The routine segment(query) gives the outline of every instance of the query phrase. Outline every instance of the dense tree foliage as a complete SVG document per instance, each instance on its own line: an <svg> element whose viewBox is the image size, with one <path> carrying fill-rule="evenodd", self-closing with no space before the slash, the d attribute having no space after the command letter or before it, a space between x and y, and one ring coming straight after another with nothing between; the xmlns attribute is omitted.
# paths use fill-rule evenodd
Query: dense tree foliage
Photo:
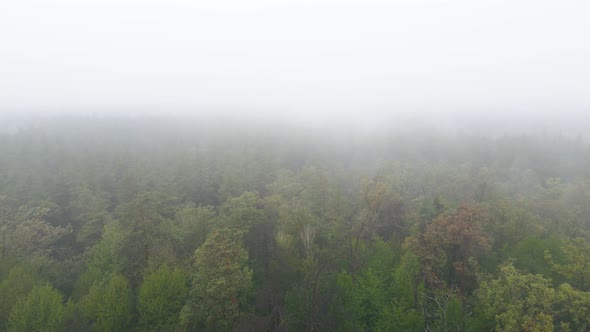
<svg viewBox="0 0 590 332"><path fill-rule="evenodd" d="M264 128L260 126L133 119L63 119L56 121L47 120L0 137L0 331L534 331L590 331L590 144L561 137L504 136L493 138L459 134L451 136L427 132L367 136L316 131L301 132L286 127Z"/></svg>
<svg viewBox="0 0 590 332"><path fill-rule="evenodd" d="M37 286L32 289L26 297L19 299L12 309L8 321L8 331L62 331L63 325L64 308L62 295L50 285L44 286Z"/></svg>

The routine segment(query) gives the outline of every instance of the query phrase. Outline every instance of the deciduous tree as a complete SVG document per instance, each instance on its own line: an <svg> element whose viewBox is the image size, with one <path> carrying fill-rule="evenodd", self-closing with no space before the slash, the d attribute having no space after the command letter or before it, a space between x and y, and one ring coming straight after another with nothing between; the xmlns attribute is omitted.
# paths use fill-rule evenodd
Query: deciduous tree
<svg viewBox="0 0 590 332"><path fill-rule="evenodd" d="M63 329L64 310L63 297L58 291L49 285L43 286L35 286L27 296L20 299L12 309L8 321L8 331L20 332L31 331L40 331L57 332Z"/></svg>
<svg viewBox="0 0 590 332"><path fill-rule="evenodd" d="M205 242L195 253L195 272L192 284L190 307L184 310L183 315L186 323L186 316L192 317L202 329L222 331L230 330L243 312L247 310L247 297L252 287L252 272L247 266L248 255L242 244L242 237L241 232L225 228L212 230Z"/></svg>

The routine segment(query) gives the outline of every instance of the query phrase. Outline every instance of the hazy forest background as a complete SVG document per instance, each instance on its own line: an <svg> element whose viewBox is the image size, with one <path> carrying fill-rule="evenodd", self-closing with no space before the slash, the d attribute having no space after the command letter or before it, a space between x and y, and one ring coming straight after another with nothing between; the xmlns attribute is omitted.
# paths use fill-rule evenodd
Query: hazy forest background
<svg viewBox="0 0 590 332"><path fill-rule="evenodd" d="M494 331L588 331L590 322L590 145L578 133L488 133L461 131L383 129L378 131L256 125L252 122L136 117L60 117L5 127L0 137L0 331Z"/></svg>
<svg viewBox="0 0 590 332"><path fill-rule="evenodd" d="M7 331L196 331L343 332L424 331L590 332L590 25L588 0L110 0L0 0L0 332Z"/></svg>

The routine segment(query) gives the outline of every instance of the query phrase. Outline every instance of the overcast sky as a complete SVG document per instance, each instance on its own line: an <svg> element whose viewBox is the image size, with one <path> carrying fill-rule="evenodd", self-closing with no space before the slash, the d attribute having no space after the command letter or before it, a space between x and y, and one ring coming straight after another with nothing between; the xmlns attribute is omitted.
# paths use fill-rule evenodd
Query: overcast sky
<svg viewBox="0 0 590 332"><path fill-rule="evenodd" d="M334 115L340 113L350 115L438 112L520 113L533 112L557 114L590 112L590 2L586 0L454 0L154 0L0 0L0 111L143 112L167 113L216 111L237 112L268 112Z"/></svg>

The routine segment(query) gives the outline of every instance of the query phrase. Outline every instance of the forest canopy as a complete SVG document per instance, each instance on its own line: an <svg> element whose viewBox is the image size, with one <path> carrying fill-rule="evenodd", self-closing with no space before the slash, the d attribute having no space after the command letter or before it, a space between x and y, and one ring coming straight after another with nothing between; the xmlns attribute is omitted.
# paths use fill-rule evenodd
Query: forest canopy
<svg viewBox="0 0 590 332"><path fill-rule="evenodd" d="M69 118L40 121L0 134L0 331L588 331L590 327L590 145L581 138L555 135L444 133L433 130L384 130L374 135L352 130L334 130L233 123L133 118Z"/></svg>

